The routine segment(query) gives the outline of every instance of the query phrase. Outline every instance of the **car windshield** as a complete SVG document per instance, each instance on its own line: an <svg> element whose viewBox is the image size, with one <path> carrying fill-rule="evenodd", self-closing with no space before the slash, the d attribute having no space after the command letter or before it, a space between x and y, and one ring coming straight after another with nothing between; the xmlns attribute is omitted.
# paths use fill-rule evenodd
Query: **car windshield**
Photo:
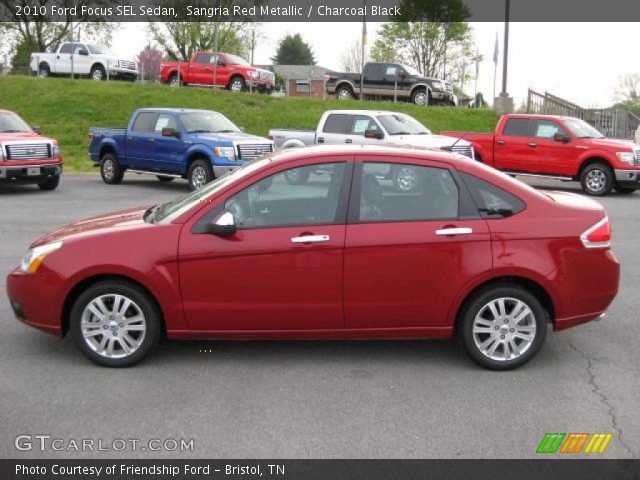
<svg viewBox="0 0 640 480"><path fill-rule="evenodd" d="M202 188L180 197L172 201L152 207L145 215L145 220L150 223L159 223L166 224L171 222L196 205L204 201L227 185L251 174L270 162L269 156L264 156L250 161L207 184Z"/></svg>
<svg viewBox="0 0 640 480"><path fill-rule="evenodd" d="M98 45L89 44L87 46L91 54L102 54L106 55L110 54L110 51L106 48L102 46Z"/></svg>
<svg viewBox="0 0 640 480"><path fill-rule="evenodd" d="M217 112L211 111L192 111L194 112L183 113L179 115L181 121L187 133L233 133L242 131L239 128L223 115Z"/></svg>
<svg viewBox="0 0 640 480"><path fill-rule="evenodd" d="M383 126L389 135L430 135L432 132L410 116L401 114L390 114L388 115L378 115L377 118Z"/></svg>
<svg viewBox="0 0 640 480"><path fill-rule="evenodd" d="M580 119L574 118L568 118L564 120L564 122L575 136L579 138L606 138L599 131L584 121Z"/></svg>
<svg viewBox="0 0 640 480"><path fill-rule="evenodd" d="M407 73L408 74L412 76L420 76L420 73L414 68L410 66L403 64L401 66Z"/></svg>
<svg viewBox="0 0 640 480"><path fill-rule="evenodd" d="M228 64L235 65L250 66L250 63L238 56L229 54L225 54L226 59Z"/></svg>
<svg viewBox="0 0 640 480"><path fill-rule="evenodd" d="M33 131L29 125L20 118L17 114L13 113L0 113L0 133L10 133L31 132Z"/></svg>

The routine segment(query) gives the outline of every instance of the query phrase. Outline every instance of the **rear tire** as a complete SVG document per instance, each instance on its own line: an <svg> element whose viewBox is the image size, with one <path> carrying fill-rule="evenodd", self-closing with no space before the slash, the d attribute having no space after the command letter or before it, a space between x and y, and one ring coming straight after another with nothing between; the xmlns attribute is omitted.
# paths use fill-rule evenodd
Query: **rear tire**
<svg viewBox="0 0 640 480"><path fill-rule="evenodd" d="M100 163L100 172L104 183L113 185L122 183L124 173L124 168L121 167L114 153L107 153L102 156Z"/></svg>
<svg viewBox="0 0 640 480"><path fill-rule="evenodd" d="M355 98L355 97L351 88L345 85L341 85L336 91L335 94L337 99L340 100L350 100Z"/></svg>
<svg viewBox="0 0 640 480"><path fill-rule="evenodd" d="M189 185L192 190L197 190L203 187L214 179L214 173L211 165L209 161L204 159L198 159L191 164L188 171L188 179Z"/></svg>
<svg viewBox="0 0 640 480"><path fill-rule="evenodd" d="M178 87L182 85L182 83L179 79L178 75L174 73L169 78L168 82L169 86L176 87Z"/></svg>
<svg viewBox="0 0 640 480"><path fill-rule="evenodd" d="M285 179L289 184L294 185L300 185L305 184L308 180L311 172L304 168L294 168L296 169L291 169L285 172Z"/></svg>
<svg viewBox="0 0 640 480"><path fill-rule="evenodd" d="M629 194L634 193L637 189L637 187L630 187L618 186L614 186L615 190L620 194Z"/></svg>
<svg viewBox="0 0 640 480"><path fill-rule="evenodd" d="M133 365L145 358L160 338L162 327L161 313L153 300L141 287L125 281L116 281L110 280L94 284L81 293L71 309L70 318L70 332L76 345L85 356L97 364L109 367L125 367Z"/></svg>
<svg viewBox="0 0 640 480"><path fill-rule="evenodd" d="M545 338L547 329L547 321L546 314L538 299L525 289L514 285L503 284L491 286L480 291L465 303L461 312L459 333L463 346L470 358L480 366L494 370L509 370L523 365L533 358L541 348Z"/></svg>
<svg viewBox="0 0 640 480"><path fill-rule="evenodd" d="M160 176L158 174L157 178L160 182L164 183L168 183L174 180L174 177Z"/></svg>
<svg viewBox="0 0 640 480"><path fill-rule="evenodd" d="M50 76L51 74L49 66L46 64L41 64L39 67L38 72L38 76L41 78L46 78Z"/></svg>
<svg viewBox="0 0 640 480"><path fill-rule="evenodd" d="M614 186L614 177L612 169L608 165L598 162L589 165L584 169L580 177L582 189L586 194L594 196L603 196L609 194Z"/></svg>
<svg viewBox="0 0 640 480"><path fill-rule="evenodd" d="M54 190L58 187L60 180L60 175L58 174L50 177L38 183L38 187L42 190L45 191L50 191Z"/></svg>

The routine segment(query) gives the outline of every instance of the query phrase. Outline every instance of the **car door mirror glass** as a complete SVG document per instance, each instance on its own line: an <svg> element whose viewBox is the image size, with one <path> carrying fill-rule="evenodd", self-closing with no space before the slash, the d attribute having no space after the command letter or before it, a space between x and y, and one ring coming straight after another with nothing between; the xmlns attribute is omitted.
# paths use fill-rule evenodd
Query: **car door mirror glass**
<svg viewBox="0 0 640 480"><path fill-rule="evenodd" d="M237 232L237 228L234 216L230 211L225 211L220 215L212 222L207 226L207 233L219 236L232 236Z"/></svg>
<svg viewBox="0 0 640 480"><path fill-rule="evenodd" d="M553 138L555 142L567 143L570 141L570 137L567 135L563 133L556 133Z"/></svg>
<svg viewBox="0 0 640 480"><path fill-rule="evenodd" d="M84 49L80 49L78 52L78 54L84 56L88 56L89 54L88 50Z"/></svg>
<svg viewBox="0 0 640 480"><path fill-rule="evenodd" d="M378 130L369 129L365 131L365 138L378 139L383 139L384 137L384 133Z"/></svg>
<svg viewBox="0 0 640 480"><path fill-rule="evenodd" d="M163 137L172 137L179 138L180 134L175 128L165 127L166 128L162 128L161 133Z"/></svg>
<svg viewBox="0 0 640 480"><path fill-rule="evenodd" d="M34 133L40 134L41 132L41 127L37 125L35 125L31 127L31 128Z"/></svg>

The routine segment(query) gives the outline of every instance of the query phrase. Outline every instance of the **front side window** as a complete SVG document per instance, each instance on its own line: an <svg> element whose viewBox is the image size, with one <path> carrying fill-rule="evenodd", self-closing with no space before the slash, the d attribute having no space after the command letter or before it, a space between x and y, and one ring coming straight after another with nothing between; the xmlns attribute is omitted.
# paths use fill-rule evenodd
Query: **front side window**
<svg viewBox="0 0 640 480"><path fill-rule="evenodd" d="M169 128L177 130L177 124L173 116L169 114L159 114L154 127L154 133L161 135L163 128Z"/></svg>
<svg viewBox="0 0 640 480"><path fill-rule="evenodd" d="M525 137L529 136L530 119L524 118L511 118L506 121L506 123L503 131L503 135L508 136L516 136Z"/></svg>
<svg viewBox="0 0 640 480"><path fill-rule="evenodd" d="M407 164L368 162L363 165L360 188L359 221L364 222L409 221L425 221L441 219L457 219L459 208L459 190L451 174L447 169Z"/></svg>
<svg viewBox="0 0 640 480"><path fill-rule="evenodd" d="M241 229L287 226L297 226L331 224L335 223L345 167L345 163L327 163L314 165L286 170L262 179L228 199L225 203L225 209L233 214L237 227Z"/></svg>
<svg viewBox="0 0 640 480"><path fill-rule="evenodd" d="M89 44L88 47L89 51L93 54L101 54L106 55L110 54L109 50L102 46L93 44Z"/></svg>
<svg viewBox="0 0 640 480"><path fill-rule="evenodd" d="M153 131L153 127L156 114L152 112L140 112L137 117L132 128L133 132L142 133L149 133Z"/></svg>
<svg viewBox="0 0 640 480"><path fill-rule="evenodd" d="M556 134L560 134L567 135L565 130L561 126L555 122L546 120L537 120L534 135L534 137L539 138L543 138L553 140Z"/></svg>
<svg viewBox="0 0 640 480"><path fill-rule="evenodd" d="M480 213L483 218L500 218L510 216L522 211L525 207L524 202L517 197L504 190L474 176L466 173L460 173L469 190L473 199L477 206Z"/></svg>
<svg viewBox="0 0 640 480"><path fill-rule="evenodd" d="M323 132L328 133L335 133L346 134L349 129L351 119L350 115L346 114L332 114L327 117L323 128Z"/></svg>
<svg viewBox="0 0 640 480"><path fill-rule="evenodd" d="M371 130L380 131L380 127L378 125L371 117L367 116L360 115L356 115L352 124L351 131L350 133L358 135L364 135L367 130Z"/></svg>

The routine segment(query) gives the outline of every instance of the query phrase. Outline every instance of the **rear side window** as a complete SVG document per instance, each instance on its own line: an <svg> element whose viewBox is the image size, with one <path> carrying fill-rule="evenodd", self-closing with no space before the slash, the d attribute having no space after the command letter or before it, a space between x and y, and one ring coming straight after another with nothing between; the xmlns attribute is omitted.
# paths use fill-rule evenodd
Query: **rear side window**
<svg viewBox="0 0 640 480"><path fill-rule="evenodd" d="M503 135L508 136L529 136L530 123L531 123L530 119L522 118L512 118L507 120L503 131Z"/></svg>
<svg viewBox="0 0 640 480"><path fill-rule="evenodd" d="M142 112L137 116L132 129L134 132L143 133L149 133L153 131L154 121L156 114L151 112Z"/></svg>
<svg viewBox="0 0 640 480"><path fill-rule="evenodd" d="M328 133L337 133L346 134L350 126L351 120L350 115L346 114L331 114L326 118L325 124L323 128L323 132Z"/></svg>
<svg viewBox="0 0 640 480"><path fill-rule="evenodd" d="M483 218L501 218L517 214L525 208L525 203L517 197L504 190L474 176L461 172L462 177L467 186L480 213Z"/></svg>

